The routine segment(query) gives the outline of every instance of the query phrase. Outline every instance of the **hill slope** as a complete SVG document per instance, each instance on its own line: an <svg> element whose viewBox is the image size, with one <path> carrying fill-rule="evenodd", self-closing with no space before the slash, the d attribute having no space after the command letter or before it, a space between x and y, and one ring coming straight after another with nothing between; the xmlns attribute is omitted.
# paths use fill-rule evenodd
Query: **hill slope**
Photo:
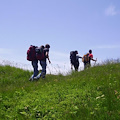
<svg viewBox="0 0 120 120"><path fill-rule="evenodd" d="M27 120L25 119L33 120L37 119L48 120L52 119L57 120L85 120L92 120L90 119L98 120L102 120L107 119L112 120L116 120L120 119L120 66L120 62L115 64L109 64L101 66L90 68L84 71L78 72L74 72L70 75L65 76L59 75L47 75L45 79L41 79L33 82L29 82L28 80L32 73L28 71L26 71L12 67L8 66L0 66L0 119L7 120L8 119Z"/></svg>

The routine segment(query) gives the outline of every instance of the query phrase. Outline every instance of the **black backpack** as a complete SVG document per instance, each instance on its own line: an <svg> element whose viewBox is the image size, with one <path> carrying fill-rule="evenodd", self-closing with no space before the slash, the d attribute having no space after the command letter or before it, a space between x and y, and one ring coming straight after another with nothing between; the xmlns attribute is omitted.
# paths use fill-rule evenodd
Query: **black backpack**
<svg viewBox="0 0 120 120"><path fill-rule="evenodd" d="M76 60L76 55L75 51L71 51L70 54L70 60L72 64L75 64Z"/></svg>

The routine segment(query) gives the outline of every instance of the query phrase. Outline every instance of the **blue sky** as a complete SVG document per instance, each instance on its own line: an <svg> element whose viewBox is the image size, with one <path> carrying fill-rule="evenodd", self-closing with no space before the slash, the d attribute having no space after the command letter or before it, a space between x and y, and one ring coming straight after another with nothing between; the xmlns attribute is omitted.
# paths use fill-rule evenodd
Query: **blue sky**
<svg viewBox="0 0 120 120"><path fill-rule="evenodd" d="M78 50L79 55L83 56L89 49L93 49L93 55L96 60L97 57L98 62L113 58L115 59L120 58L120 10L120 0L0 0L0 60L7 60L30 65L30 62L26 60L26 52L28 48L31 44L37 46L44 45L47 43L51 45L50 52L50 58L53 66L60 66L58 67L63 68L70 69L69 55L70 51L74 50ZM80 60L81 66L82 66L81 58Z"/></svg>

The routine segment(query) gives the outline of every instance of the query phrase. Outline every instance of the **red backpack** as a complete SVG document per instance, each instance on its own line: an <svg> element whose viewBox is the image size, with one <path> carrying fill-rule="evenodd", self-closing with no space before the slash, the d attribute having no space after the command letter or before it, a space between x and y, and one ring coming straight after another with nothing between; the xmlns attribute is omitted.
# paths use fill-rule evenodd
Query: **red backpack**
<svg viewBox="0 0 120 120"><path fill-rule="evenodd" d="M28 61L32 61L36 60L36 50L35 52L36 46L32 46L32 44L27 51L27 59Z"/></svg>

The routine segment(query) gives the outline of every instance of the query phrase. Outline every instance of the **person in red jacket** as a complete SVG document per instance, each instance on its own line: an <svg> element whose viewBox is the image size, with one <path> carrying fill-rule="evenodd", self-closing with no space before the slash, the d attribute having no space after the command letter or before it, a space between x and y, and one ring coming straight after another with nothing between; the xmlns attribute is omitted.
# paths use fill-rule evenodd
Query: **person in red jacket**
<svg viewBox="0 0 120 120"><path fill-rule="evenodd" d="M89 50L89 53L86 55L88 55L88 59L87 60L89 61L84 61L84 69L85 69L91 66L91 60L96 62L98 60L96 59L97 60L93 59L93 57L92 50Z"/></svg>

